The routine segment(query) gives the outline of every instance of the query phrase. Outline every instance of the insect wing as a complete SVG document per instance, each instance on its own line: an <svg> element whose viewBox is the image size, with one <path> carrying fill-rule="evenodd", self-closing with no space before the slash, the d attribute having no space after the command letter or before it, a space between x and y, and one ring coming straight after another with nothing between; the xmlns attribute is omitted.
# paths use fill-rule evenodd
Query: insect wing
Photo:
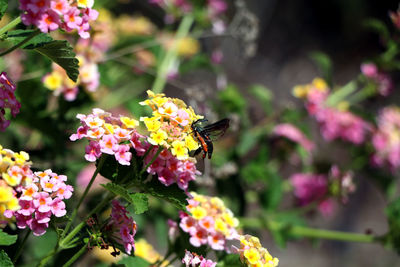
<svg viewBox="0 0 400 267"><path fill-rule="evenodd" d="M226 118L211 124L207 125L202 128L202 133L204 133L209 136L212 140L214 140L222 136L223 136L227 129L228 129L230 120Z"/></svg>

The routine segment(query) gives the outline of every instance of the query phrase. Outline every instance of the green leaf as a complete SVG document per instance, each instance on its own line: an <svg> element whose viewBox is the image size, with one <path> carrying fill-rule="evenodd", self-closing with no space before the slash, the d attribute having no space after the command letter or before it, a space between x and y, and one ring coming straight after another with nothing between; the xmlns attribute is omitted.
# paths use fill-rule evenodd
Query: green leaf
<svg viewBox="0 0 400 267"><path fill-rule="evenodd" d="M334 106L336 105L340 102L345 100L352 94L357 90L357 82L355 81L351 81L344 86L336 90L331 94L330 95L325 103L329 106Z"/></svg>
<svg viewBox="0 0 400 267"><path fill-rule="evenodd" d="M185 194L183 190L179 188L176 184L173 184L169 186L164 185L156 179L153 178L150 182L144 184L142 188L147 193L151 195L171 203L181 210L186 211L187 200L186 202L186 200L188 196Z"/></svg>
<svg viewBox="0 0 400 267"><path fill-rule="evenodd" d="M254 96L255 96L256 100L262 104L262 108L263 108L266 114L270 114L272 110L273 106L272 108L273 93L267 88L261 85L254 85L249 88L249 92Z"/></svg>
<svg viewBox="0 0 400 267"><path fill-rule="evenodd" d="M34 50L39 53L47 57L51 60L56 63L64 69L70 79L76 82L79 74L79 62L77 58L75 58L75 54L71 45L65 40L53 40L48 34L41 33L34 37L21 47L28 50ZM28 37L33 34L37 30L15 30L17 31L12 31L7 34L7 40L11 41L13 44L17 44Z"/></svg>
<svg viewBox="0 0 400 267"><path fill-rule="evenodd" d="M236 148L237 153L241 156L245 155L247 153L256 145L259 140L259 133L255 131L245 131L242 135L240 139L240 141Z"/></svg>
<svg viewBox="0 0 400 267"><path fill-rule="evenodd" d="M0 0L0 18L1 20L6 11L8 7L8 0Z"/></svg>
<svg viewBox="0 0 400 267"><path fill-rule="evenodd" d="M1 250L0 253L0 266L5 267L12 267L14 266L11 260L8 256L6 252L3 250Z"/></svg>
<svg viewBox="0 0 400 267"><path fill-rule="evenodd" d="M389 226L389 230L386 236L385 237L385 245L386 245L393 248L397 251L398 254L400 254L400 198L399 198L389 204L386 209L385 212L387 216Z"/></svg>
<svg viewBox="0 0 400 267"><path fill-rule="evenodd" d="M147 267L151 264L142 258L138 257L125 257L119 261L118 264L122 264L126 266L127 267Z"/></svg>
<svg viewBox="0 0 400 267"><path fill-rule="evenodd" d="M310 53L310 57L315 63L321 72L322 77L325 79L328 84L328 85L332 87L332 77L333 71L332 62L330 58L327 54L320 52L317 51L315 52Z"/></svg>
<svg viewBox="0 0 400 267"><path fill-rule="evenodd" d="M125 188L124 187L114 183L109 183L107 184L101 184L103 187L114 194L119 196L123 198L129 203L133 205L133 207L135 214L140 214L148 210L148 198L146 194L142 193L131 193Z"/></svg>
<svg viewBox="0 0 400 267"><path fill-rule="evenodd" d="M112 193L125 199L126 201L131 202L131 198L128 190L125 188L117 184L113 183L110 183L106 184L101 184L101 186L102 186L106 189Z"/></svg>
<svg viewBox="0 0 400 267"><path fill-rule="evenodd" d="M247 266L240 261L240 256L237 254L227 254L222 260L218 260L216 267L242 267Z"/></svg>
<svg viewBox="0 0 400 267"><path fill-rule="evenodd" d="M17 235L10 235L2 231L4 230L0 229L0 246L7 246L11 245L15 243L18 237Z"/></svg>
<svg viewBox="0 0 400 267"><path fill-rule="evenodd" d="M148 210L148 204L149 206L147 194L141 193L132 193L134 194L130 194L131 199L130 203L134 204L133 205L134 211L135 214L139 214L143 213Z"/></svg>
<svg viewBox="0 0 400 267"><path fill-rule="evenodd" d="M365 20L363 24L364 24L364 26L379 34L381 37L385 42L389 40L390 36L390 33L388 29L385 24L382 21L372 18Z"/></svg>

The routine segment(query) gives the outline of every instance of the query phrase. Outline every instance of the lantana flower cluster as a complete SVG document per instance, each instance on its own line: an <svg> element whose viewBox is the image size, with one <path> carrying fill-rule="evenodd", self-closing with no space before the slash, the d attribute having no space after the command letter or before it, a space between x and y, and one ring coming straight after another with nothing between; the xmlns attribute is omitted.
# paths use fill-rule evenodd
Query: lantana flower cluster
<svg viewBox="0 0 400 267"><path fill-rule="evenodd" d="M186 210L191 214L180 212L180 220L179 227L185 232L189 233L190 237L189 241L193 246L197 247L208 244L213 250L224 250L228 252L231 251L227 244L227 240L232 240L238 238L237 228L239 224L238 219L234 217L232 211L226 207L221 199L217 197L211 197L198 194L191 192L193 198L188 200L189 204Z"/></svg>
<svg viewBox="0 0 400 267"><path fill-rule="evenodd" d="M90 37L90 27L89 22L94 20L98 17L98 12L92 8L95 0L76 0L71 1L65 0L20 0L19 10L23 11L21 16L22 22L26 25L36 25L42 32L47 33L57 29L61 29L67 32L77 31L81 38L86 39Z"/></svg>
<svg viewBox="0 0 400 267"><path fill-rule="evenodd" d="M276 135L285 137L292 141L301 145L307 152L311 152L313 149L315 145L312 141L307 138L297 127L292 124L288 123L283 123L281 124L277 124L274 128L272 133Z"/></svg>
<svg viewBox="0 0 400 267"><path fill-rule="evenodd" d="M32 230L34 235L39 236L44 234L49 225L52 216L61 217L66 214L64 199L69 199L72 195L73 187L65 183L68 178L64 175L58 175L49 169L44 171L35 172L30 185L23 186L18 189L21 194L18 199L20 209L12 211L13 210L6 210L3 215L9 218L15 217L18 228L23 229L28 227Z"/></svg>
<svg viewBox="0 0 400 267"><path fill-rule="evenodd" d="M335 198L338 198L344 205L348 200L348 194L355 191L355 186L353 182L353 176L351 172L346 172L342 173L338 167L335 165L331 167L329 175L324 174L306 173L295 173L289 179L294 189L294 193L298 206L304 206L314 202L318 205L319 212L325 216L329 216L333 214L336 204Z"/></svg>
<svg viewBox="0 0 400 267"><path fill-rule="evenodd" d="M132 218L128 216L129 213L124 206L121 205L117 200L113 200L112 205L111 218L108 224L111 230L112 234L112 238L118 242L124 244L125 252L130 255L135 248L134 236L135 236L137 228L136 222Z"/></svg>
<svg viewBox="0 0 400 267"><path fill-rule="evenodd" d="M185 255L183 259L182 258L182 263L187 267L215 267L217 263L218 262L213 262L212 260L204 258L204 257L195 253L185 250Z"/></svg>
<svg viewBox="0 0 400 267"><path fill-rule="evenodd" d="M3 148L0 144L0 226L6 223L7 218L3 215L6 210L14 212L20 209L20 207L17 195L24 187L29 186L32 182L33 177L33 173L30 168L31 163L29 160L29 156L26 152L22 151L18 153L8 149Z"/></svg>
<svg viewBox="0 0 400 267"><path fill-rule="evenodd" d="M244 235L240 237L240 247L238 250L241 260L245 264L250 267L274 267L278 266L279 259L271 256L267 249L262 246L258 238L250 235Z"/></svg>
<svg viewBox="0 0 400 267"><path fill-rule="evenodd" d="M6 113L5 109L9 109L13 118L19 113L21 105L16 98L15 93L16 87L14 84L5 72L0 73L0 131L4 131L10 125L10 121L5 118L5 113Z"/></svg>
<svg viewBox="0 0 400 267"><path fill-rule="evenodd" d="M348 102L340 102L335 106L328 105L328 98L330 94L328 86L324 80L320 78L315 78L311 84L296 86L293 91L294 95L299 98L302 98L306 100L306 106L308 113L316 119L319 124L321 133L324 138L329 141L336 139L341 139L358 145L363 143L366 139L366 135L370 130L371 126L360 117L347 110L348 106Z"/></svg>
<svg viewBox="0 0 400 267"><path fill-rule="evenodd" d="M374 133L372 137L372 143L375 150L374 154L372 156L372 163L377 166L388 166L392 170L394 170L400 166L400 108L395 106L389 106L380 111L378 119L378 127Z"/></svg>
<svg viewBox="0 0 400 267"><path fill-rule="evenodd" d="M159 181L167 186L176 183L183 190L187 190L189 182L195 179L196 175L200 174L196 168L196 161L194 158L180 159L174 156L172 152L165 148L156 156L160 146L152 146L148 141L149 137L144 136L138 133L135 128L138 126L139 122L128 117L115 117L101 109L93 109L93 113L88 115L78 114L77 116L81 121L82 126L78 128L77 133L71 135L70 139L74 141L79 139L86 138L90 140L89 145L86 146L86 152L85 157L87 161L94 162L104 153L115 156L115 159L122 165L129 165L132 158L132 154L131 149L133 148L137 156L145 156L144 161L145 166L149 165L146 171L152 175L157 174Z"/></svg>
<svg viewBox="0 0 400 267"><path fill-rule="evenodd" d="M102 109L94 108L93 113L88 115L78 114L76 118L80 119L82 125L78 128L77 133L71 135L69 140L73 141L84 138L90 139L90 143L86 147L85 159L91 162L95 161L104 153L115 156L115 159L122 165L130 165L130 161L132 157L130 150L131 144L135 149L136 145L142 146L138 139L143 136L140 136L135 129L139 123L138 121L127 117L113 117L111 113L106 112ZM138 147L138 149L142 149L142 147Z"/></svg>
<svg viewBox="0 0 400 267"><path fill-rule="evenodd" d="M148 142L154 145L163 146L167 148L180 160L188 159L190 150L196 150L199 146L198 142L193 138L191 126L193 122L203 117L195 114L191 106L187 107L185 103L180 99L167 97L163 94L155 94L149 90L147 92L150 99L140 102L141 105L148 105L153 109L152 117L141 117L140 120L143 121L150 134Z"/></svg>

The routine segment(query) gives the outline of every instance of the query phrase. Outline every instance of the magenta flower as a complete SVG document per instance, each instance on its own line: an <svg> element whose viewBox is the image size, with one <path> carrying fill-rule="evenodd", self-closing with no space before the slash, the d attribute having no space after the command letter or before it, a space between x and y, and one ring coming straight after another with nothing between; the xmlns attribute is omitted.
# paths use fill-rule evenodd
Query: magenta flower
<svg viewBox="0 0 400 267"><path fill-rule="evenodd" d="M388 96L392 91L393 87L393 83L391 77L387 74L378 70L377 66L373 63L363 63L365 64L361 64L361 71L367 78L376 83L377 87L378 93L383 96Z"/></svg>
<svg viewBox="0 0 400 267"><path fill-rule="evenodd" d="M285 137L301 145L306 151L310 152L312 151L314 147L314 143L307 138L298 128L293 125L288 123L283 123L285 124L279 124L274 127L273 132L276 135Z"/></svg>
<svg viewBox="0 0 400 267"><path fill-rule="evenodd" d="M5 131L5 129L9 126L10 122L10 121L5 119L4 114L6 113L5 109L9 109L11 113L11 114L14 118L19 112L21 105L16 99L15 94L16 87L13 83L9 78L5 72L0 73L0 131Z"/></svg>
<svg viewBox="0 0 400 267"><path fill-rule="evenodd" d="M122 206L117 200L113 200L112 203L111 219L108 224L111 229L110 237L116 241L123 244L125 249L125 252L130 255L132 251L135 247L134 241L134 237L136 233L137 226L135 221L130 217L128 217L128 212L125 207Z"/></svg>
<svg viewBox="0 0 400 267"><path fill-rule="evenodd" d="M130 165L130 161L132 157L132 153L129 152L130 147L128 146L130 145L119 145L117 150L115 154L115 157L118 162L122 165Z"/></svg>

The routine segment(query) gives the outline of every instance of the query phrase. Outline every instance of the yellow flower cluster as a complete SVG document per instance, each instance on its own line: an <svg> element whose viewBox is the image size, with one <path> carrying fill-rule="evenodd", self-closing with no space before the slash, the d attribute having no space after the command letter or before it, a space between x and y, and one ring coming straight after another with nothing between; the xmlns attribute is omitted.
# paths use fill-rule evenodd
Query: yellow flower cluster
<svg viewBox="0 0 400 267"><path fill-rule="evenodd" d="M189 57L193 56L199 52L200 50L200 43L195 39L190 37L186 37L181 39L177 42L177 54L184 57Z"/></svg>
<svg viewBox="0 0 400 267"><path fill-rule="evenodd" d="M162 256L154 249L152 245L148 243L145 239L140 239L137 241L135 241L135 256L140 257L144 259L151 264L155 264L156 262L162 258ZM168 266L169 262L168 261L165 261L160 265L161 267Z"/></svg>
<svg viewBox="0 0 400 267"><path fill-rule="evenodd" d="M202 116L196 115L192 108L187 106L182 100L175 98L171 98L167 97L163 94L155 94L149 90L147 92L149 99L139 103L141 104L149 106L153 109L152 117L141 117L140 120L143 121L147 129L150 133L148 140L151 144L156 145L163 146L171 150L172 154L180 160L188 159L189 155L189 151L197 149L199 145L192 135L191 125L195 121L202 118Z"/></svg>
<svg viewBox="0 0 400 267"><path fill-rule="evenodd" d="M191 213L193 218L199 221L207 216L213 219L214 225L215 231L216 231L222 234L228 239L233 239L237 234L237 228L239 224L239 219L235 218L232 211L226 207L224 203L220 198L201 195L191 191L193 197L193 201L190 201L188 207L187 205L187 210Z"/></svg>
<svg viewBox="0 0 400 267"><path fill-rule="evenodd" d="M304 85L298 85L293 88L293 95L298 98L306 99L310 91L315 89L320 91L323 92L328 92L329 90L329 88L326 82L321 78L316 77L312 82L312 83Z"/></svg>
<svg viewBox="0 0 400 267"><path fill-rule="evenodd" d="M274 267L278 266L279 260L271 256L267 249L262 246L258 238L250 235L242 235L240 239L241 248L239 250L241 260L250 267Z"/></svg>
<svg viewBox="0 0 400 267"><path fill-rule="evenodd" d="M4 210L10 210L15 211L20 208L16 194L14 188L20 185L29 185L32 181L33 174L30 168L29 155L25 152L22 151L18 153L16 153L8 149L4 149L0 144L0 220L2 221L7 219L3 216Z"/></svg>

